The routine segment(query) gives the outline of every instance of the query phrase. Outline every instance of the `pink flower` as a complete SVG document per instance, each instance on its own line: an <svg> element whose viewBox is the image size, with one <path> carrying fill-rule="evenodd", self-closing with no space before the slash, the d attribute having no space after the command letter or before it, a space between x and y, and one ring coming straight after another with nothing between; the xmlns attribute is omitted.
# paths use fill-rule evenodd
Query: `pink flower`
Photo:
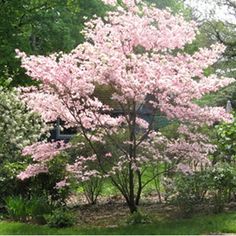
<svg viewBox="0 0 236 236"><path fill-rule="evenodd" d="M190 167L189 165L183 164L181 163L177 165L177 170L178 170L184 174L193 174L193 172Z"/></svg>
<svg viewBox="0 0 236 236"><path fill-rule="evenodd" d="M26 169L26 170L17 175L17 178L21 180L23 180L27 179L31 177L33 177L41 173L46 173L48 172L48 168L45 165L41 164L32 164L34 165L29 165Z"/></svg>
<svg viewBox="0 0 236 236"><path fill-rule="evenodd" d="M112 157L112 153L110 152L108 153L107 154L106 152L105 157Z"/></svg>
<svg viewBox="0 0 236 236"><path fill-rule="evenodd" d="M66 179L63 180L57 183L56 184L55 188L58 189L60 189L70 185L67 181Z"/></svg>
<svg viewBox="0 0 236 236"><path fill-rule="evenodd" d="M42 142L38 142L30 146L27 146L23 149L22 154L23 156L30 155L31 155L33 160L37 162L45 162L50 161L53 157L57 155L63 150L71 146L68 144L66 144L62 141L56 141L58 142L48 143Z"/></svg>

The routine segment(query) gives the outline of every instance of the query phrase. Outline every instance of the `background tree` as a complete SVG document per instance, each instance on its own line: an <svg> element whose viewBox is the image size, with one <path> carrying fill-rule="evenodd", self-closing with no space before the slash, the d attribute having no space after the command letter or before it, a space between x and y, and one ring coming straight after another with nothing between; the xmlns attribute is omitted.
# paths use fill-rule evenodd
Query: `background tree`
<svg viewBox="0 0 236 236"><path fill-rule="evenodd" d="M202 16L203 13L196 8L192 8L193 16L196 20L199 20L200 26L200 30L202 34L206 38L205 42L209 45L211 43L218 42L222 43L227 47L223 55L223 59L221 60L212 67L212 70L219 74L232 77L236 77L235 65L235 50L236 46L235 39L235 24L236 20L235 16L236 10L236 6L235 1L230 0L214 1L208 1L200 0L196 1L200 7L202 2L209 5L211 10L207 12L205 16ZM202 103L209 104L220 105L222 106L226 104L227 100L231 100L234 109L235 108L236 102L236 89L235 84L219 91L215 94L205 97L202 101ZM193 5L189 4L190 8ZM190 0L185 2L191 2Z"/></svg>
<svg viewBox="0 0 236 236"><path fill-rule="evenodd" d="M167 1L163 0L146 0L147 3L155 4L158 9L164 9L169 8L175 14L182 14L188 19L192 18L191 17L191 10L185 5L183 0L171 0Z"/></svg>
<svg viewBox="0 0 236 236"><path fill-rule="evenodd" d="M84 41L81 32L84 22L95 14L101 17L107 9L102 2L98 0L92 0L88 1L84 0L54 0L50 1L46 0L25 0L19 1L17 0L7 1L2 0L0 3L0 39L1 43L0 52L0 78L2 80L8 76L12 77L13 81L12 85L23 84L27 84L30 80L24 75L24 71L20 67L20 63L15 57L15 48L18 48L32 54L42 54L46 55L53 52L58 52L60 51L67 52L71 50L78 44Z"/></svg>

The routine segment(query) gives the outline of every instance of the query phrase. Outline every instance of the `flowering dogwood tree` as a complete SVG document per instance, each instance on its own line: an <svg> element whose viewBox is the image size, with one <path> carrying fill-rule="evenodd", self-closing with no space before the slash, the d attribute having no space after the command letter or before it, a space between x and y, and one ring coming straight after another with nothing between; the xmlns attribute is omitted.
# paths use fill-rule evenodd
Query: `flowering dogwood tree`
<svg viewBox="0 0 236 236"><path fill-rule="evenodd" d="M182 16L174 16L167 10L161 11L153 6L149 6L138 0L124 0L119 4L114 0L104 0L105 3L116 6L116 10L108 13L106 18L95 18L87 22L84 34L87 41L76 48L68 54L59 53L48 56L27 56L24 52L16 51L22 61L22 65L26 70L28 75L42 83L38 88L26 88L23 94L22 98L32 110L40 113L46 122L55 121L58 117L65 122L66 127L76 127L85 140L77 146L82 150L85 145L89 145L91 151L84 155L78 155L76 162L68 166L68 170L72 173L81 181L85 181L91 177L109 176L114 184L120 191L126 200L131 212L136 211L143 188L150 182L153 177L144 183L142 178L146 169L150 166L160 162L169 162L174 160L175 165L184 171L184 165L176 165L180 162L186 163L190 160L207 161L207 155L214 150L214 146L208 144L205 136L198 134L193 134L191 130L184 125L179 128L180 138L176 140L168 140L159 133L152 129L152 121L148 122L141 117L140 112L143 106L148 107L153 116L158 112L162 112L170 119L177 119L184 124L191 124L196 127L206 124L211 125L220 120L228 121L232 118L220 107L200 107L193 101L199 99L205 94L230 84L234 80L227 78L219 78L215 75L205 76L204 69L216 62L225 48L220 44L215 44L209 48L202 48L191 55L184 53L184 47L193 41L198 31L195 22L186 22ZM26 148L23 153L31 154L35 162L34 166L28 167L25 172L20 174L19 178L28 178L38 173L47 171L46 162L61 150L67 148L64 144L56 144L38 143ZM112 91L112 98L119 107L123 114L116 118L111 115L113 108L101 102L94 94L95 87L105 86ZM111 142L114 146L101 154L97 148L96 143L102 144L108 147Z"/></svg>

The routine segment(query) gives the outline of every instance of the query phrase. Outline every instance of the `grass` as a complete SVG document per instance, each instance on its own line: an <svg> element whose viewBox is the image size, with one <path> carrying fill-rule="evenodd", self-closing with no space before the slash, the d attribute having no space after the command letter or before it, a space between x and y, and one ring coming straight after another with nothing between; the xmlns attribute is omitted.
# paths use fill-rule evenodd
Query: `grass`
<svg viewBox="0 0 236 236"><path fill-rule="evenodd" d="M0 222L0 234L9 234L13 235L20 234L27 235L38 234L82 234L86 235L91 234L124 234L128 235L137 234L162 234L166 235L171 234L176 234L181 235L192 234L232 233L236 233L236 212L232 213L226 213L215 215L196 216L190 219L175 220L163 221L158 222L154 224L141 225L127 226L121 226L116 228L88 227L73 227L61 229L56 229L45 226L40 226L20 223L8 222Z"/></svg>

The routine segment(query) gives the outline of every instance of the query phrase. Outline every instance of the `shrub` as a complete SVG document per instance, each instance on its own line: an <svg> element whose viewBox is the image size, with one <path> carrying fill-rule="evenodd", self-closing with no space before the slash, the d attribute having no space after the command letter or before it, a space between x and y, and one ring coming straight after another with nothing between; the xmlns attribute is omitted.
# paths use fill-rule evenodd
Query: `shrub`
<svg viewBox="0 0 236 236"><path fill-rule="evenodd" d="M46 222L44 215L49 213L52 211L52 207L50 206L46 197L46 196L39 197L35 196L34 196L29 200L27 202L27 214L30 218L30 220L36 223L41 224L45 224Z"/></svg>
<svg viewBox="0 0 236 236"><path fill-rule="evenodd" d="M236 170L234 166L228 163L224 162L218 162L218 163L202 171L197 171L193 173L188 175L182 174L178 174L173 178L169 189L171 197L171 203L175 204L179 209L181 213L185 218L193 214L196 208L199 204L206 203L210 204L208 208L216 213L223 211L225 204L231 200L231 195L235 193L236 187Z"/></svg>
<svg viewBox="0 0 236 236"><path fill-rule="evenodd" d="M58 228L67 227L71 226L75 224L75 218L73 214L67 210L63 208L59 208L55 210L51 213L52 214L46 216L46 220L48 225L51 227L56 227Z"/></svg>
<svg viewBox="0 0 236 236"><path fill-rule="evenodd" d="M24 193L25 187L16 179L16 175L25 168L28 163L27 159L18 161L23 147L32 143L36 141L44 131L45 127L42 122L40 118L36 113L28 111L27 107L22 102L18 95L17 91L13 89L6 89L0 85L0 114L1 112L0 121L0 202L3 203L5 199L9 196L15 195L19 195ZM18 204L20 201L18 198Z"/></svg>
<svg viewBox="0 0 236 236"><path fill-rule="evenodd" d="M151 223L151 220L149 216L140 212L141 211L136 211L138 212L135 212L129 216L126 222L127 222L127 224L131 225L142 224L146 224Z"/></svg>
<svg viewBox="0 0 236 236"><path fill-rule="evenodd" d="M236 186L236 171L235 167L234 167L228 163L225 162L223 163L218 162L212 169L210 173L210 181L209 181L212 192L213 197L212 198L212 203L214 207L214 212L218 213L219 212L223 211L224 206L226 202L230 201L230 199L232 192L235 192Z"/></svg>
<svg viewBox="0 0 236 236"><path fill-rule="evenodd" d="M95 177L91 178L87 181L82 183L82 186L84 194L88 202L88 203L93 205L97 203L97 199L98 197L101 193L102 189L103 179Z"/></svg>
<svg viewBox="0 0 236 236"><path fill-rule="evenodd" d="M8 197L6 200L6 207L8 214L12 219L17 221L21 221L25 222L27 218L28 215L27 210L27 205L25 199L21 196L14 196L12 197Z"/></svg>
<svg viewBox="0 0 236 236"><path fill-rule="evenodd" d="M236 141L235 143L236 135L236 114L234 114L234 121L231 123L223 123L217 126L216 127L217 136L218 140L217 144L219 151L219 157L229 162L234 161L236 157Z"/></svg>
<svg viewBox="0 0 236 236"><path fill-rule="evenodd" d="M42 122L40 116L33 112L29 111L24 103L23 104L20 97L19 99L19 94L14 90L6 90L0 86L0 110L1 114L0 119L0 154L1 160L16 160L19 156L23 147L29 145L34 142L36 142L41 135L45 131L45 127Z"/></svg>
<svg viewBox="0 0 236 236"><path fill-rule="evenodd" d="M13 197L8 197L6 200L6 208L9 216L14 220L26 222L27 221L31 221L35 223L43 224L46 223L44 216L46 214L50 213L52 209L50 205L49 205L46 197L40 197L34 196L29 199L24 198L21 196L11 196Z"/></svg>
<svg viewBox="0 0 236 236"><path fill-rule="evenodd" d="M207 171L199 171L191 174L185 175L187 174L178 173L173 179L172 187L171 193L172 197L170 201L177 206L180 212L183 217L188 217L190 216L194 213L195 207L198 203L199 204L203 203L206 199L206 194L209 189L209 172Z"/></svg>

